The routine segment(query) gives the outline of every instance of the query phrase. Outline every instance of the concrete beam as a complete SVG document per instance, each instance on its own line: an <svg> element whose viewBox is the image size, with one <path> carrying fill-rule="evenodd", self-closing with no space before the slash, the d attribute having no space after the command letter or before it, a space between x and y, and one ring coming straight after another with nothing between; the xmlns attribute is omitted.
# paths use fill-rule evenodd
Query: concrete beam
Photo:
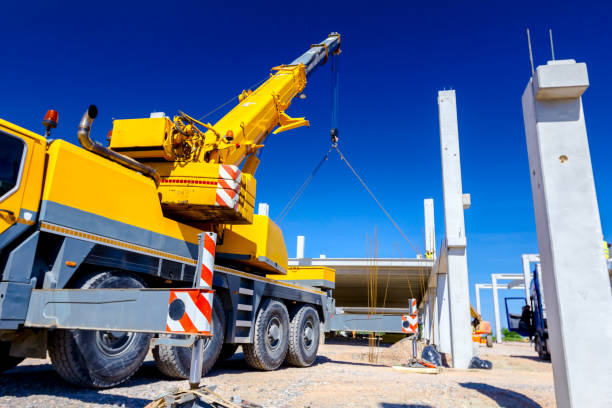
<svg viewBox="0 0 612 408"><path fill-rule="evenodd" d="M559 407L612 407L612 388L609 383L612 373L612 325L608 324L612 310L612 297L607 266L602 247L602 233L581 97L589 84L586 65L572 60L554 61L539 67L523 93L522 101L536 224L544 293L547 305L547 321L555 387L556 401Z"/></svg>
<svg viewBox="0 0 612 408"><path fill-rule="evenodd" d="M445 234L445 244L448 248L448 286L450 305L451 341L453 360L453 367L458 368L467 368L473 355L470 318L468 276L466 250L466 238L464 216L464 204L462 186L456 100L455 90L438 92L440 135L444 204Z"/></svg>

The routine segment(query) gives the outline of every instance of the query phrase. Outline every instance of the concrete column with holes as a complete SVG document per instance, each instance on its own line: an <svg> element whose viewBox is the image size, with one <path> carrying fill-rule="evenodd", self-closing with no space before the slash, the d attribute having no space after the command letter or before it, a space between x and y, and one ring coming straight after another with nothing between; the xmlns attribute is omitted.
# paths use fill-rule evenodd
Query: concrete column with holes
<svg viewBox="0 0 612 408"><path fill-rule="evenodd" d="M609 383L612 376L612 326L609 322L612 314L612 295L605 257L602 246L602 232L581 97L589 84L586 64L568 60L558 60L539 66L527 85L522 97L523 111L543 286L547 309L547 320L557 406L562 407L612 407L612 388Z"/></svg>
<svg viewBox="0 0 612 408"><path fill-rule="evenodd" d="M450 311L451 341L454 368L467 368L473 355L469 298L468 273L466 251L466 238L464 216L464 200L462 186L456 100L456 95L454 90L438 92L438 96L443 185L446 244L448 248L448 287Z"/></svg>

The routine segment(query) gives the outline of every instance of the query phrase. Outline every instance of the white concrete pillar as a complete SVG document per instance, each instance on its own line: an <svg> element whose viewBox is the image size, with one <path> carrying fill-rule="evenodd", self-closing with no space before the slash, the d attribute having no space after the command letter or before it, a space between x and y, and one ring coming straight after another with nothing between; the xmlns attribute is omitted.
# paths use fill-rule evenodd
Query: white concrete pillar
<svg viewBox="0 0 612 408"><path fill-rule="evenodd" d="M475 288L476 307L476 309L478 314L481 315L481 310L480 291L480 285L476 283Z"/></svg>
<svg viewBox="0 0 612 408"><path fill-rule="evenodd" d="M539 255L535 254L522 254L522 267L525 286L525 297L527 301L527 304L530 304L530 299L531 293L530 295L531 272L531 262L539 262Z"/></svg>
<svg viewBox="0 0 612 408"><path fill-rule="evenodd" d="M259 203L258 208L258 215L269 216L269 205L266 203Z"/></svg>
<svg viewBox="0 0 612 408"><path fill-rule="evenodd" d="M495 328L496 334L496 343L502 343L502 335L500 317L499 308L498 291L497 278L493 274L491 278L492 282L493 301L494 309Z"/></svg>
<svg viewBox="0 0 612 408"><path fill-rule="evenodd" d="M466 248L466 243L459 145L456 100L455 90L449 91L439 91L438 95L443 184L446 243L448 250L448 285L450 305L451 339L453 362L454 368L467 368L473 355L473 351L471 335L471 323L469 305L469 293Z"/></svg>
<svg viewBox="0 0 612 408"><path fill-rule="evenodd" d="M430 288L430 292L431 290L433 295L432 319L432 324L433 328L432 333L432 343L439 346L440 342L439 314L439 306L437 292L437 287L435 288Z"/></svg>
<svg viewBox="0 0 612 408"><path fill-rule="evenodd" d="M305 240L305 236L297 236L297 243L296 258L299 259L303 259L304 257Z"/></svg>
<svg viewBox="0 0 612 408"><path fill-rule="evenodd" d="M449 302L448 283L447 274L437 274L437 288L436 292L437 296L438 312L437 318L438 324L438 333L439 339L437 343L440 352L448 353L452 353L451 340L450 309Z"/></svg>
<svg viewBox="0 0 612 408"><path fill-rule="evenodd" d="M424 339L429 340L430 340L429 334L430 332L430 319L428 303L428 299L427 298L423 301L422 306L422 312L423 320L422 335Z"/></svg>
<svg viewBox="0 0 612 408"><path fill-rule="evenodd" d="M612 407L612 388L609 383L612 376L612 325L609 320L612 313L612 297L606 262L602 248L602 232L581 98L589 83L586 64L568 60L557 60L538 67L534 76L529 82L522 97L523 110L543 285L547 306L547 320L555 386L556 402L559 407Z"/></svg>
<svg viewBox="0 0 612 408"><path fill-rule="evenodd" d="M435 240L435 230L434 207L434 203L433 199L429 198L424 200L424 208L425 230L425 253L426 257L435 258L436 251Z"/></svg>
<svg viewBox="0 0 612 408"><path fill-rule="evenodd" d="M530 264L529 255L524 254L523 256L522 254L522 265L523 275L525 287L525 298L527 302L528 305L530 305L530 291L529 286L530 288L531 277Z"/></svg>

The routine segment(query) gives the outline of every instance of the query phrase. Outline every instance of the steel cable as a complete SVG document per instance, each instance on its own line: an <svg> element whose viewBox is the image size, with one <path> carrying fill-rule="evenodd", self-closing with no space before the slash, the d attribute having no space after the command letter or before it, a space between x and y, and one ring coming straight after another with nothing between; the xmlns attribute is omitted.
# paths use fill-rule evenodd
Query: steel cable
<svg viewBox="0 0 612 408"><path fill-rule="evenodd" d="M360 182L366 190L378 205L387 217L400 233L407 243L412 247L416 254L419 254L417 247L411 242L403 231L379 201L363 180L354 169L336 145L335 150L339 153L340 157L347 165L351 171Z"/></svg>
<svg viewBox="0 0 612 408"><path fill-rule="evenodd" d="M325 161L327 161L329 155L333 148L332 146L328 151L314 169L311 173L306 180L279 214L275 219L275 223L281 223L302 194L303 193Z"/></svg>

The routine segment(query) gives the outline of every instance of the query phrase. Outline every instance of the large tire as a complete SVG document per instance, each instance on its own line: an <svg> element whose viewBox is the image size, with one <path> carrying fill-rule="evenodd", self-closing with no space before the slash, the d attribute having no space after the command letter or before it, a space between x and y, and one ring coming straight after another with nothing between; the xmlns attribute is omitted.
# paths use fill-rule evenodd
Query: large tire
<svg viewBox="0 0 612 408"><path fill-rule="evenodd" d="M551 357L549 352L545 349L545 344L541 339L539 335L536 335L535 340L535 348L537 352L540 359L544 361L550 361Z"/></svg>
<svg viewBox="0 0 612 408"><path fill-rule="evenodd" d="M172 378L183 379L188 379L191 360L191 347L177 347L160 345L153 348L153 356L158 369L164 374ZM211 369L218 358L224 341L225 329L225 314L220 300L215 295L213 302L212 324L213 334L212 338L207 339L205 343L203 355L202 377ZM186 336L180 335L171 335L176 338L183 338Z"/></svg>
<svg viewBox="0 0 612 408"><path fill-rule="evenodd" d="M493 346L493 342L492 335L487 335L486 338L486 345L488 348L492 348Z"/></svg>
<svg viewBox="0 0 612 408"><path fill-rule="evenodd" d="M48 345L49 356L58 374L67 381L75 385L94 388L105 388L112 387L124 382L132 376L141 365L149 349L151 335L144 333L99 331L87 330L69 330L59 329L51 332L49 336ZM78 286L84 289L103 288L144 288L145 284L137 277L128 273L116 272L102 272L92 275Z"/></svg>
<svg viewBox="0 0 612 408"><path fill-rule="evenodd" d="M13 368L23 361L25 359L21 357L14 357L9 355L11 343L9 342L0 341L0 373L8 370Z"/></svg>
<svg viewBox="0 0 612 408"><path fill-rule="evenodd" d="M246 361L251 367L262 370L269 371L277 369L284 361L288 351L289 325L289 315L286 307L282 302L272 299L266 299L257 314L254 331L254 339L253 344L243 344L243 350Z"/></svg>
<svg viewBox="0 0 612 408"><path fill-rule="evenodd" d="M222 347L218 358L217 361L224 361L231 358L235 353L240 345L240 344L225 343Z"/></svg>
<svg viewBox="0 0 612 408"><path fill-rule="evenodd" d="M286 360L288 364L298 367L306 367L312 365L316 358L320 339L319 336L320 327L318 314L315 309L310 306L302 306L293 317L290 324L289 337L289 348Z"/></svg>

